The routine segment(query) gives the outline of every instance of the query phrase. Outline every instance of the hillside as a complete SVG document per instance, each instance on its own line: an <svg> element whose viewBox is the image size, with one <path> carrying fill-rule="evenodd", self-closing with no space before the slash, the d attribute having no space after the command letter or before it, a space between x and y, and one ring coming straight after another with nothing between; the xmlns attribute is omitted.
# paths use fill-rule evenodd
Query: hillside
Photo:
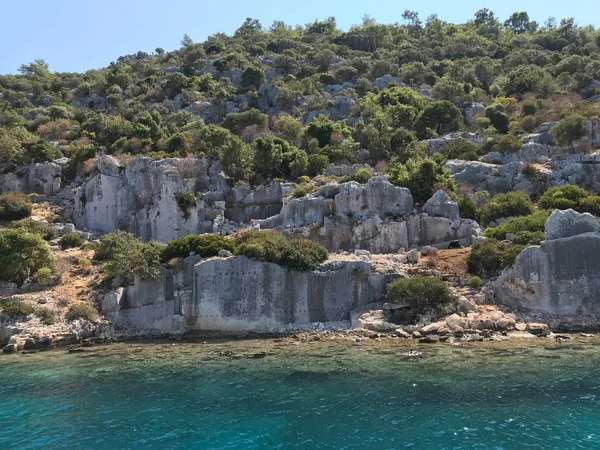
<svg viewBox="0 0 600 450"><path fill-rule="evenodd" d="M200 331L298 331L319 323L350 324L350 315L371 304L376 318L390 314L417 337L435 323L446 333L439 319L448 314L457 338L483 330L491 337L533 320L533 330L549 331L544 322L569 329L595 328L600 321L600 292L594 282L600 263L594 250L600 243L600 144L600 31L565 20L536 24L522 11L502 22L486 8L465 24L451 24L405 11L402 24L377 24L368 17L346 32L338 29L334 18L293 28L277 21L268 29L250 18L231 36L217 34L198 44L185 35L179 50L121 56L107 68L83 73L52 73L43 59L21 66L19 75L0 78L0 344L14 335L43 334L43 324L52 322L55 339L65 342L85 337L178 335ZM488 302L531 312L532 316L505 316ZM396 299L387 287L398 281L404 297ZM422 296L423 304L402 303Z"/></svg>

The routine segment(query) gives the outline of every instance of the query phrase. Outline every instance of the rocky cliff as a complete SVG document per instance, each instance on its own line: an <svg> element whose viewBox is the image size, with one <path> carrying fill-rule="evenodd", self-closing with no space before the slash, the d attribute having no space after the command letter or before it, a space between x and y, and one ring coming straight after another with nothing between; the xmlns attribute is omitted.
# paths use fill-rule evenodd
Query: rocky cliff
<svg viewBox="0 0 600 450"><path fill-rule="evenodd" d="M187 258L181 271L161 269L161 275L155 280L136 279L134 285L111 293L103 301L102 310L106 317L112 320L116 327L134 327L165 333L180 333L198 331L281 331L287 326L333 321L349 320L350 311L360 306L380 300L387 284L398 276L393 274L373 273L370 263L362 261L327 261L317 271L301 272L289 270L279 265L252 260L243 257L218 258L202 261L195 257Z"/></svg>
<svg viewBox="0 0 600 450"><path fill-rule="evenodd" d="M572 319L576 319L581 325L597 325L600 314L600 280L598 276L600 269L600 226L594 217L589 214L579 214L572 210L563 211L555 210L546 223L546 240L539 246L529 247L519 254L513 267L505 271L493 284L493 299L496 303L505 305L517 310L523 310L563 317L566 324Z"/></svg>

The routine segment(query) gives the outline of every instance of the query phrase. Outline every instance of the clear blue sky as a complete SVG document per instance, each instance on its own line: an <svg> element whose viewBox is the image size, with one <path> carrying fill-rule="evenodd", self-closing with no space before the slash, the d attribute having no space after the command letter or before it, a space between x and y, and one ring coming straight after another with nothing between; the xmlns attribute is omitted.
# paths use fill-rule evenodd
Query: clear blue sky
<svg viewBox="0 0 600 450"><path fill-rule="evenodd" d="M474 12L484 7L491 8L502 21L513 12L527 10L531 19L542 23L550 16L560 18L573 16L580 25L600 26L600 0L559 1L545 0L522 1L508 0L488 4L474 1L382 0L361 1L357 0L299 0L294 2L282 0L225 0L219 1L191 0L0 0L2 23L0 30L0 74L15 73L20 65L41 57L49 63L51 72L80 71L104 67L122 55L145 51L149 53L159 46L168 51L177 48L185 32L196 42L203 41L208 36L216 32L232 33L248 17L259 19L265 27L275 20L282 20L290 25L304 24L333 15L337 18L338 26L343 29L360 22L365 13L382 23L402 22L401 15L404 9L417 10L423 20L432 13L437 13L441 19L449 22L462 23L473 17Z"/></svg>

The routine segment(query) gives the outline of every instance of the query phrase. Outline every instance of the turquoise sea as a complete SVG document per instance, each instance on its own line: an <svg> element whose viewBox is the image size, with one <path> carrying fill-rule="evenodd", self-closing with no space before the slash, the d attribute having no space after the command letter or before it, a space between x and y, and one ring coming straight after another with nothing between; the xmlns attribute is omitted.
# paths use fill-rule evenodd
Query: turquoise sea
<svg viewBox="0 0 600 450"><path fill-rule="evenodd" d="M118 344L93 348L91 353L68 354L65 349L36 354L0 357L0 449L447 449L600 449L600 340L577 338L561 344L549 339L463 344L419 345L411 341L331 340L324 338L316 342L297 342L293 340L248 340L187 344L158 343ZM421 357L408 357L407 351L417 348L423 353Z"/></svg>

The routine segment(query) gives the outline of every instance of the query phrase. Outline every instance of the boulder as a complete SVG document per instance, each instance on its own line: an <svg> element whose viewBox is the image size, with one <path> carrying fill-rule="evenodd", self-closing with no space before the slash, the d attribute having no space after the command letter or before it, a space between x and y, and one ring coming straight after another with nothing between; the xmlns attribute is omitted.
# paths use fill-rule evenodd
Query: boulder
<svg viewBox="0 0 600 450"><path fill-rule="evenodd" d="M390 83L394 83L401 87L406 85L400 80L401 79L388 74L382 76L378 78L373 82L373 86L377 87L381 90L386 89L389 85Z"/></svg>
<svg viewBox="0 0 600 450"><path fill-rule="evenodd" d="M550 216L545 225L545 230L546 240L553 240L577 235L590 232L600 232L600 225L594 217L588 213L578 213L571 209L566 210L555 210Z"/></svg>
<svg viewBox="0 0 600 450"><path fill-rule="evenodd" d="M419 253L417 249L413 249L409 251L406 256L409 263L414 263L418 262L419 257Z"/></svg>
<svg viewBox="0 0 600 450"><path fill-rule="evenodd" d="M464 109L464 113L466 124L473 128L476 124L475 121L477 117L483 113L485 109L484 105L480 103L472 103Z"/></svg>
<svg viewBox="0 0 600 450"><path fill-rule="evenodd" d="M258 104L259 108L262 112L266 112L273 108L276 104L280 89L274 85L269 84L267 85L261 85L258 92Z"/></svg>
<svg viewBox="0 0 600 450"><path fill-rule="evenodd" d="M457 306L457 311L460 313L467 314L471 312L475 312L476 313L479 311L477 305L473 302L472 302L465 297L460 297Z"/></svg>
<svg viewBox="0 0 600 450"><path fill-rule="evenodd" d="M223 250L219 250L218 255L220 257L228 258L233 256L233 255L230 251L222 249Z"/></svg>
<svg viewBox="0 0 600 450"><path fill-rule="evenodd" d="M537 336L546 336L550 334L551 333L549 328L548 325L541 323L528 323L527 326L527 330L528 332Z"/></svg>
<svg viewBox="0 0 600 450"><path fill-rule="evenodd" d="M460 220L460 214L458 204L452 199L442 190L438 190L425 204L422 211L433 217L444 217L456 221Z"/></svg>
<svg viewBox="0 0 600 450"><path fill-rule="evenodd" d="M356 101L350 97L337 97L332 108L330 118L335 121L341 120L351 115L352 113L357 107Z"/></svg>

